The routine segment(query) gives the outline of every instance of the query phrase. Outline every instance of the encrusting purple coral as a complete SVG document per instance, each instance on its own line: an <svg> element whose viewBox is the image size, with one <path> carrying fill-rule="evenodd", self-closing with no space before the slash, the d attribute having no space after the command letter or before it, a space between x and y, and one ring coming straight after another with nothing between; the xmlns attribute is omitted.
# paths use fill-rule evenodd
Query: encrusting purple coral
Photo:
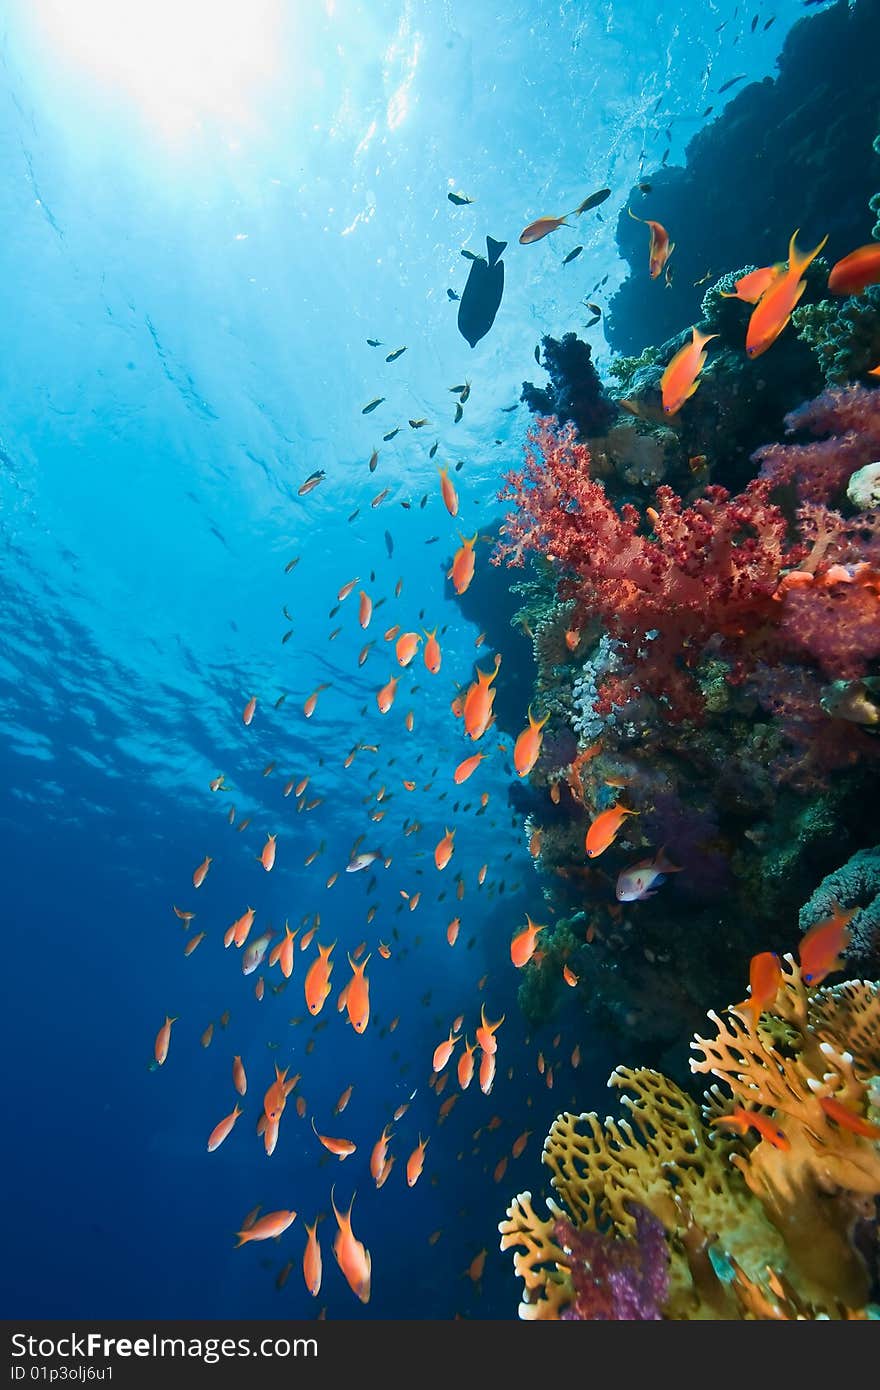
<svg viewBox="0 0 880 1390"><path fill-rule="evenodd" d="M565 1218L557 1219L554 1228L554 1237L570 1260L569 1269L575 1293L574 1302L561 1313L561 1320L660 1320L669 1290L668 1267L669 1259L663 1224L646 1208L634 1202L627 1205L635 1218L636 1233L633 1239L576 1229Z"/></svg>

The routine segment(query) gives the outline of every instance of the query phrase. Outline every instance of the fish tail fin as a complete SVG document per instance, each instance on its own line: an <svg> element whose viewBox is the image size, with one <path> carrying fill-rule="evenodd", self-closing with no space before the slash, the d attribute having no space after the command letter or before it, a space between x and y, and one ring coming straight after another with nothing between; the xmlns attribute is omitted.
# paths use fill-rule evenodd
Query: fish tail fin
<svg viewBox="0 0 880 1390"><path fill-rule="evenodd" d="M664 844L658 851L655 860L655 868L660 873L665 874L683 871L683 866L678 866L671 863L666 854L666 847Z"/></svg>
<svg viewBox="0 0 880 1390"><path fill-rule="evenodd" d="M499 242L487 235L486 239L487 243L488 260L490 268L494 266L499 260L507 246L507 242Z"/></svg>
<svg viewBox="0 0 880 1390"><path fill-rule="evenodd" d="M237 1244L235 1248L239 1248L250 1240L252 1239L250 1231L246 1230L235 1233L237 1238Z"/></svg>
<svg viewBox="0 0 880 1390"><path fill-rule="evenodd" d="M794 269L798 277L802 274L824 247L828 240L827 234L813 250L802 254L797 249L796 242L797 230L792 236L789 247L789 270Z"/></svg>
<svg viewBox="0 0 880 1390"><path fill-rule="evenodd" d="M692 342L702 350L710 341L721 336L717 333L710 333L706 334L701 331L695 326L692 331L693 335Z"/></svg>

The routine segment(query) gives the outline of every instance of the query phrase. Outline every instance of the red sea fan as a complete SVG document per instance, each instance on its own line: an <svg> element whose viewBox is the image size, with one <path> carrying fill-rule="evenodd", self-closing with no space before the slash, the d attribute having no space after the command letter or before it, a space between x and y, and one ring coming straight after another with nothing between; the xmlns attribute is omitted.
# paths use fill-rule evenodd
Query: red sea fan
<svg viewBox="0 0 880 1390"><path fill-rule="evenodd" d="M713 485L690 508L667 486L658 487L655 507L646 510L647 535L639 512L628 503L616 511L602 485L591 477L588 447L577 443L572 425L558 431L554 418L545 416L529 433L524 470L508 474L501 500L515 502L516 510L507 516L492 562L522 565L526 553L534 550L559 565L559 597L576 600L581 617L600 616L611 637L619 642L629 672L599 692L606 709L644 692L664 701L672 718L699 717L703 702L691 673L709 641L719 635L736 645L780 616L773 599L781 570L803 559L804 548L787 544L785 517L768 499L771 483L757 479L736 497Z"/></svg>

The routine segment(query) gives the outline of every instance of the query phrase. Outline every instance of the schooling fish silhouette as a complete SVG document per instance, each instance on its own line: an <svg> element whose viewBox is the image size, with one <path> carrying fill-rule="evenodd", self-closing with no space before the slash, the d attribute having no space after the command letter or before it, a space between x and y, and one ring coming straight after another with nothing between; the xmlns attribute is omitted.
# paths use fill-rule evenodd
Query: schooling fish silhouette
<svg viewBox="0 0 880 1390"><path fill-rule="evenodd" d="M507 242L498 242L487 236L488 263L482 258L473 261L459 306L457 321L459 330L472 348L486 335L492 326L502 299L504 280L504 267L500 258L507 246Z"/></svg>

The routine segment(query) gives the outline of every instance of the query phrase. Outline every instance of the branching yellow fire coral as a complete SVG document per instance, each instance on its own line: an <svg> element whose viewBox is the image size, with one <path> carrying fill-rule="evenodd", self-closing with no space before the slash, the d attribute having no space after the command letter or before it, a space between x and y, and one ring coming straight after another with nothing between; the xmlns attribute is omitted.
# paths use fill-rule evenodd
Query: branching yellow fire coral
<svg viewBox="0 0 880 1390"><path fill-rule="evenodd" d="M880 1184L877 1076L880 1071L880 986L860 981L808 990L793 959L786 956L781 985L772 1008L753 1023L749 1009L728 1008L724 1018L709 1012L717 1036L693 1039L692 1072L715 1077L700 1106L671 1080L652 1070L617 1068L608 1084L619 1089L630 1118L559 1115L545 1141L543 1157L561 1205L549 1198L549 1220L538 1216L527 1191L514 1199L500 1228L502 1250L514 1249L514 1269L525 1280L520 1316L527 1319L563 1318L575 1298L571 1269L558 1238L557 1220L570 1221L575 1229L633 1240L634 1202L648 1209L664 1225L669 1253L669 1292L663 1311L665 1318L797 1319L866 1317L869 1276L850 1238L857 1222L875 1217ZM725 1116L733 1118L741 1135L716 1125Z"/></svg>

